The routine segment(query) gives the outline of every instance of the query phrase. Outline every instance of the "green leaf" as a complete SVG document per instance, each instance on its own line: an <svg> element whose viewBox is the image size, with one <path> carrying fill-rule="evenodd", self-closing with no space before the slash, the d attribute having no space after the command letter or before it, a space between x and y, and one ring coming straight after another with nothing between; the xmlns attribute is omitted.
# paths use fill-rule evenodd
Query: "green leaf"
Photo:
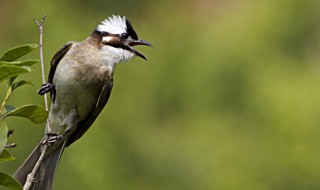
<svg viewBox="0 0 320 190"><path fill-rule="evenodd" d="M40 63L40 60L25 60L27 61L23 61L17 64L20 66L30 66L35 64Z"/></svg>
<svg viewBox="0 0 320 190"><path fill-rule="evenodd" d="M0 61L5 61L9 62L14 61L23 56L29 53L34 50L38 47L37 44L28 44L24 45L12 48L7 51L1 56Z"/></svg>
<svg viewBox="0 0 320 190"><path fill-rule="evenodd" d="M9 112L17 108L14 108L16 107L6 104L4 107L7 113L8 112Z"/></svg>
<svg viewBox="0 0 320 190"><path fill-rule="evenodd" d="M8 188L12 190L22 190L23 188L21 184L15 179L11 176L7 174L0 172L0 185L4 187Z"/></svg>
<svg viewBox="0 0 320 190"><path fill-rule="evenodd" d="M5 113L2 117L1 119L3 119L9 116L17 116L26 118L35 123L38 124L43 122L46 121L47 117L48 117L48 113L45 109L44 107L36 105L25 105Z"/></svg>
<svg viewBox="0 0 320 190"><path fill-rule="evenodd" d="M0 162L9 161L15 160L15 156L14 158L7 149L4 149L0 155Z"/></svg>
<svg viewBox="0 0 320 190"><path fill-rule="evenodd" d="M0 120L0 153L2 153L7 142L7 138L8 130L7 126L5 122Z"/></svg>
<svg viewBox="0 0 320 190"><path fill-rule="evenodd" d="M7 65L3 65L1 66L0 67L0 82L1 82L7 79L21 74L26 73L31 71L30 67L24 66L25 67L11 66Z"/></svg>
<svg viewBox="0 0 320 190"><path fill-rule="evenodd" d="M0 67L1 65L5 65L20 66L30 66L36 64L40 62L40 60L28 60L24 61L10 62L4 61L0 61Z"/></svg>
<svg viewBox="0 0 320 190"><path fill-rule="evenodd" d="M3 65L5 66L12 65L13 62L10 62L0 61L0 66L4 66ZM15 62L18 64L20 62Z"/></svg>
<svg viewBox="0 0 320 190"><path fill-rule="evenodd" d="M16 90L15 89L19 87L27 84L32 85L31 81L28 81L22 80L17 82L16 82L12 84L12 91Z"/></svg>
<svg viewBox="0 0 320 190"><path fill-rule="evenodd" d="M15 77L12 77L7 80L8 82L8 86L11 86L15 80L18 76L13 76Z"/></svg>

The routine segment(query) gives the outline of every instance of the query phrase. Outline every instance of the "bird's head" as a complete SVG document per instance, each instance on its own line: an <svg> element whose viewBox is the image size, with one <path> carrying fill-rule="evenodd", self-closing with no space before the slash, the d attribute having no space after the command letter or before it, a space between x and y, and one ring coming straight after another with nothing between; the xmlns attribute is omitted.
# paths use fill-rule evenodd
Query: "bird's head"
<svg viewBox="0 0 320 190"><path fill-rule="evenodd" d="M153 46L149 42L139 39L137 34L133 28L129 20L124 17L117 16L113 15L113 16L106 19L100 23L93 33L94 33L100 36L102 49L106 51L110 52L115 56L117 56L118 61L125 61L130 59L135 56L138 56L146 60L148 59L141 53L137 50L133 48L133 46L140 45Z"/></svg>

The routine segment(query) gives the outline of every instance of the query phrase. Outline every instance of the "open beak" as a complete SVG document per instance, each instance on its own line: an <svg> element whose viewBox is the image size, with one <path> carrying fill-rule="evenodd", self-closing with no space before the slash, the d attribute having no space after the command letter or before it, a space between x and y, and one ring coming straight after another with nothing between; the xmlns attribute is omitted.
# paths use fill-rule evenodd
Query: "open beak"
<svg viewBox="0 0 320 190"><path fill-rule="evenodd" d="M145 60L147 60L147 58L141 53L137 50L131 47L138 45L145 45L150 47L154 47L151 45L152 44L144 40L134 40L128 43L128 44L130 48L130 52L131 51L136 55L144 59Z"/></svg>

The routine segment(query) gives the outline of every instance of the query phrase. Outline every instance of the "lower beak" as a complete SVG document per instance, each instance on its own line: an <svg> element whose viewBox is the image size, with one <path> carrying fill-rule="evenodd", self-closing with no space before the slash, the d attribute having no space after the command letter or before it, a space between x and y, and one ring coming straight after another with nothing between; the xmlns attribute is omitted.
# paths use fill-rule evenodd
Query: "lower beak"
<svg viewBox="0 0 320 190"><path fill-rule="evenodd" d="M127 44L130 46L130 50L138 56L146 60L148 59L141 53L137 50L132 48L133 46L140 45L145 45L150 47L154 47L151 45L152 44L144 40L134 40L136 41L132 41Z"/></svg>

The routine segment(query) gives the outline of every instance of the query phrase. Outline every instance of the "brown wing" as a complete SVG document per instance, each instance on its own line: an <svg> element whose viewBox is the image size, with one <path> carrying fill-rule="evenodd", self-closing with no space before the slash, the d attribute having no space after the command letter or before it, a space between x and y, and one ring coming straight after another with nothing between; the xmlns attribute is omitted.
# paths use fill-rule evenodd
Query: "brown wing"
<svg viewBox="0 0 320 190"><path fill-rule="evenodd" d="M110 80L106 82L106 83L103 87L100 94L95 107L91 112L87 118L79 123L77 127L76 131L71 134L67 143L66 146L68 146L81 137L90 127L96 119L97 117L103 109L106 104L107 103L111 93L113 85L113 78L110 79Z"/></svg>
<svg viewBox="0 0 320 190"><path fill-rule="evenodd" d="M73 42L68 42L60 49L55 53L50 63L50 69L48 78L48 82L42 85L40 89L38 90L38 94L43 95L48 92L50 92L52 102L54 102L55 98L55 88L53 84L53 80L56 69L59 63L64 56L72 46L73 44Z"/></svg>
<svg viewBox="0 0 320 190"><path fill-rule="evenodd" d="M54 75L55 73L56 68L60 61L72 46L74 42L71 41L71 42L66 43L63 47L56 52L51 61L50 64L51 67L50 68L48 79L48 83L51 83L52 85Z"/></svg>

